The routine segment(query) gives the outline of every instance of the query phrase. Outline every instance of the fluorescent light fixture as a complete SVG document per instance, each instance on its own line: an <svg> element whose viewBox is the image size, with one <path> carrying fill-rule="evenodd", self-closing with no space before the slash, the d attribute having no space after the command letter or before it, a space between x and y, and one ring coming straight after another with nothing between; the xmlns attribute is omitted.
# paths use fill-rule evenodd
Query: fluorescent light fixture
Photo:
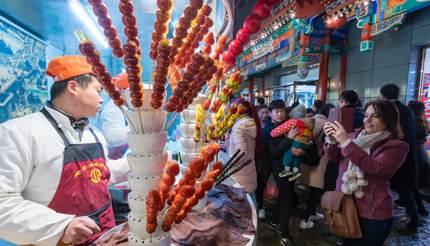
<svg viewBox="0 0 430 246"><path fill-rule="evenodd" d="M78 0L69 0L69 4L71 8L74 12L77 17L85 24L90 31L91 33L104 48L108 48L109 46L103 33L101 32L100 28L97 27L95 22L91 19L88 13L82 5Z"/></svg>
<svg viewBox="0 0 430 246"><path fill-rule="evenodd" d="M136 2L137 4L136 9L141 9L146 12L155 14L157 10L157 1L153 0L154 1L148 1L143 0Z"/></svg>

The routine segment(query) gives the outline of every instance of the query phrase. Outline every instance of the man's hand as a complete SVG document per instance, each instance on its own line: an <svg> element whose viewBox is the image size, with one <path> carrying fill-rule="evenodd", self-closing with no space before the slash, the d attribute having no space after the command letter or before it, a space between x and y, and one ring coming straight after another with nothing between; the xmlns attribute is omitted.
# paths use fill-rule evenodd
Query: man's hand
<svg viewBox="0 0 430 246"><path fill-rule="evenodd" d="M98 233L101 231L98 225L93 220L86 216L81 216L83 217L77 217L72 220L66 228L63 235L60 241L66 244L77 244L82 243L91 237L94 233Z"/></svg>
<svg viewBox="0 0 430 246"><path fill-rule="evenodd" d="M290 139L294 139L298 134L299 133L299 129L296 127L294 127L288 131L289 132L285 134L287 138L288 137Z"/></svg>

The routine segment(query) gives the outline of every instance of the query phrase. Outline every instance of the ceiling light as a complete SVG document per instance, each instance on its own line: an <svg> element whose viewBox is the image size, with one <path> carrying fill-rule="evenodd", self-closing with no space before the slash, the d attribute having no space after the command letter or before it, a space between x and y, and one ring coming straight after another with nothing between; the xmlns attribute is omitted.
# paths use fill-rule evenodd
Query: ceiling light
<svg viewBox="0 0 430 246"><path fill-rule="evenodd" d="M90 17L88 13L81 4L78 0L69 0L69 4L71 8L74 12L77 17L86 25L92 35L96 38L98 42L102 44L104 48L108 48L109 46L104 35L101 30L96 24Z"/></svg>

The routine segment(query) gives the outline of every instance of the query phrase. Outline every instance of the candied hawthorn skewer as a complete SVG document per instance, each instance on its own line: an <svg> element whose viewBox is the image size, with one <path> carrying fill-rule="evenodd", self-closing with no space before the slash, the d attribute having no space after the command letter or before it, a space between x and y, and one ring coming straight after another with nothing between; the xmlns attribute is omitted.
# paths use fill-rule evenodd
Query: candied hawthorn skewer
<svg viewBox="0 0 430 246"><path fill-rule="evenodd" d="M113 51L113 53L116 57L121 58L125 55L124 54L121 41L118 35L117 29L112 25L112 21L110 16L108 15L108 11L106 6L103 2L102 0L88 0L89 3L92 7L94 13L97 17L99 25L102 27L104 33L108 40L108 42L111 47Z"/></svg>
<svg viewBox="0 0 430 246"><path fill-rule="evenodd" d="M100 57L100 53L96 49L95 45L87 39L80 43L79 47L81 54L85 56L87 61L92 67L98 79L109 95L117 106L122 106L125 102L124 98L115 85L112 81L112 77L109 73L105 66L101 62Z"/></svg>
<svg viewBox="0 0 430 246"><path fill-rule="evenodd" d="M148 193L146 200L146 217L147 221L146 226L146 231L151 234L155 232L157 225L157 214L162 201L159 192L153 190Z"/></svg>

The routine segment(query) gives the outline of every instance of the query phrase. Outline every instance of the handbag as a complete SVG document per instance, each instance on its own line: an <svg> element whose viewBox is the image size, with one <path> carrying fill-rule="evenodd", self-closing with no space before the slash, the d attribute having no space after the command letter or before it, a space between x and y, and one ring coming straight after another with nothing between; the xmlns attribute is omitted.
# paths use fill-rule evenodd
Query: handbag
<svg viewBox="0 0 430 246"><path fill-rule="evenodd" d="M328 224L330 232L335 235L340 237L353 239L357 239L362 237L362 233L356 206L355 205L354 199L351 195L347 195L342 192L333 191L325 192L321 200L321 206L324 212L326 220Z"/></svg>

